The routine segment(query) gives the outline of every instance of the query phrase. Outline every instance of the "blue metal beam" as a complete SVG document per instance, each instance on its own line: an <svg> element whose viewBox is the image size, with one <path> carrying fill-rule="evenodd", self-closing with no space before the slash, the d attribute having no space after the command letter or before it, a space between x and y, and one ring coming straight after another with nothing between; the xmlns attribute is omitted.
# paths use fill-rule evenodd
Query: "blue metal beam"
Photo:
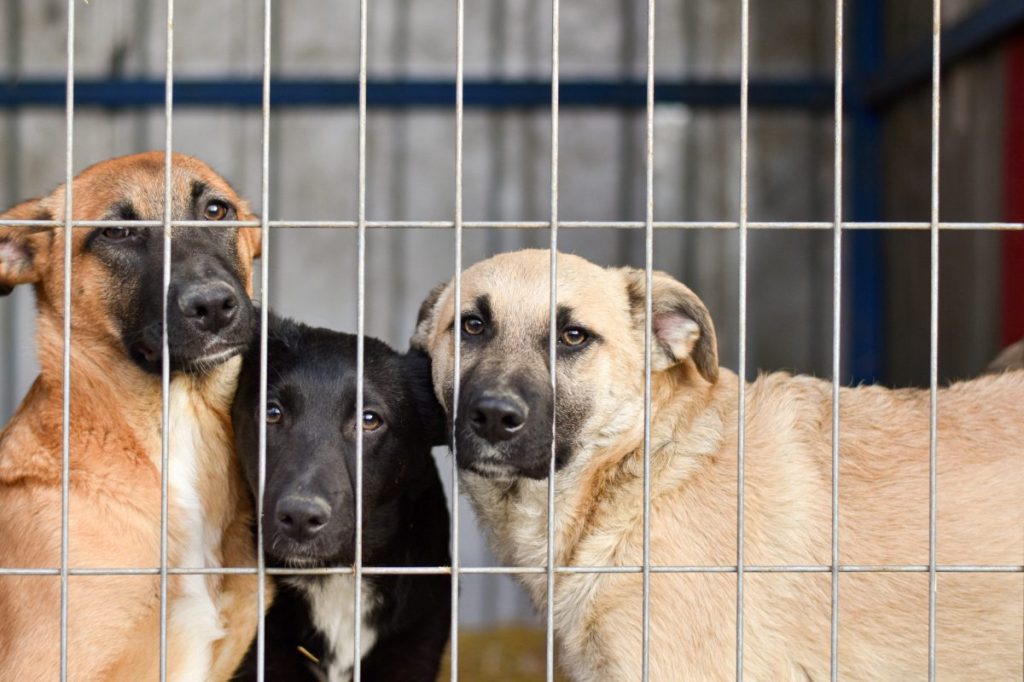
<svg viewBox="0 0 1024 682"><path fill-rule="evenodd" d="M161 79L82 79L75 81L75 107L126 108L163 107L165 82ZM380 108L454 108L456 84L451 80L370 80L367 85L368 106ZM255 78L231 79L175 79L174 98L176 107L259 107L261 103L261 82ZM753 80L749 91L751 107L829 111L832 104L833 85L829 79ZM271 102L274 107L355 107L358 103L358 84L357 80L279 78L272 81ZM550 107L550 81L541 80L466 80L464 92L465 106L474 108L529 109ZM566 107L644 108L647 87L643 81L595 80L562 80L560 90L560 105ZM708 108L736 108L739 104L739 83L735 81L685 80L659 82L655 89L656 102ZM0 107L65 107L64 79L33 79L0 85Z"/></svg>
<svg viewBox="0 0 1024 682"><path fill-rule="evenodd" d="M852 219L859 221L877 221L883 218L883 197L882 114L868 103L862 86L872 74L878 74L883 61L882 39L884 27L883 0L858 0L852 4L852 53L850 63L854 85L847 105L851 121L849 145L850 172L848 182ZM875 383L886 379L886 332L884 236L880 230L859 230L845 233L844 270L846 291L844 315L848 353L847 377L850 383Z"/></svg>
<svg viewBox="0 0 1024 682"><path fill-rule="evenodd" d="M983 50L996 46L1001 39L1024 27L1024 0L990 0L984 5L942 32L942 65L944 69ZM894 58L869 76L863 93L872 107L885 107L903 95L931 81L932 40L930 35L917 46Z"/></svg>

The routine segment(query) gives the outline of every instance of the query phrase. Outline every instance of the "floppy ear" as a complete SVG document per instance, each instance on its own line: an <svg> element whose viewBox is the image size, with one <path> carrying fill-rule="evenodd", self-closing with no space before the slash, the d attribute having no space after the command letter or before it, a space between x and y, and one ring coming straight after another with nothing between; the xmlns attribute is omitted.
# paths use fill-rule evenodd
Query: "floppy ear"
<svg viewBox="0 0 1024 682"><path fill-rule="evenodd" d="M427 340L433 330L437 313L437 303L449 286L451 282L446 282L438 285L431 291L421 305L417 317L416 327L410 342L410 346L423 352L427 351Z"/></svg>
<svg viewBox="0 0 1024 682"><path fill-rule="evenodd" d="M43 258L43 252L49 248L50 240L46 233L52 232L52 227L8 226L1 225L4 219L15 220L51 220L50 212L42 205L43 199L31 199L17 205L0 214L0 296L6 296L19 284L38 282L41 276L40 268Z"/></svg>
<svg viewBox="0 0 1024 682"><path fill-rule="evenodd" d="M406 376L414 396L421 426L425 438L431 446L444 445L448 444L447 418L442 407L438 402L434 393L430 358L424 351L414 348L405 355Z"/></svg>
<svg viewBox="0 0 1024 682"><path fill-rule="evenodd" d="M702 301L688 288L664 272L654 271L653 276L652 307L652 332L654 337L652 346L652 371L663 371L675 366L687 358L691 358L700 374L712 384L718 380L719 368L715 330L709 313ZM644 269L625 268L624 273L632 313L635 324L642 329L644 324L646 280Z"/></svg>

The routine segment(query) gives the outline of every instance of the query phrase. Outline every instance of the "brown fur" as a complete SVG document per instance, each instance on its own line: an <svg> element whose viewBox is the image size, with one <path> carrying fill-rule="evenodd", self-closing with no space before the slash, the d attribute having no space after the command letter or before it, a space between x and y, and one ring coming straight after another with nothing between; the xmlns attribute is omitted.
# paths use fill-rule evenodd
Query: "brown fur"
<svg viewBox="0 0 1024 682"><path fill-rule="evenodd" d="M89 229L76 229L73 234L70 390L69 568L155 567L160 565L161 435L160 377L147 374L130 362L106 310L109 296L116 295L117 281L82 247ZM0 566L50 569L60 566L62 425L64 228L0 227L0 285L34 283L37 297L37 341L41 373L0 438ZM172 379L170 471L175 469L175 453L190 446L196 448L202 512L207 524L221 534L219 549L212 562L226 566L252 566L256 563L250 525L250 504L234 458L229 412L239 365L236 357L202 377L176 376ZM159 578L155 576L74 576L69 579L68 664L70 680L154 680L159 674ZM55 679L59 663L59 579L55 577L0 577L0 678L26 681ZM99 220L116 200L129 197L142 214L160 214L163 201L163 153L148 153L111 160L87 169L73 181L74 220ZM206 580L225 634L213 647L213 667L207 680L227 679L243 655L255 630L256 582L253 576L210 576ZM191 180L197 177L232 199L242 220L253 217L224 180L196 158L174 155L174 205L188 201ZM2 217L64 219L64 187L44 198L20 204ZM179 566L183 538L177 497L173 488L169 501L168 565ZM171 622L168 627L170 680L186 652L188 623ZM247 276L259 251L259 230L239 229L238 248ZM169 613L182 589L183 577L169 579ZM174 443L176 433L202 434L196 443ZM16 248L29 249L30 265L10 257Z"/></svg>
<svg viewBox="0 0 1024 682"><path fill-rule="evenodd" d="M603 269L572 255L558 255L558 302L574 308L584 325L604 338L558 377L559 389L594 396L572 461L556 475L556 552L558 565L637 566L643 559L643 277L633 269ZM717 365L712 322L700 300L675 280L658 272L652 293L657 331L660 311L681 309L697 325L697 336L653 340L651 455L651 560L653 565L736 565L738 377ZM747 384L745 436L745 561L748 565L831 564L831 383L814 378L775 372ZM937 563L1024 565L1024 371L967 381L939 390ZM840 561L845 564L928 564L928 502L929 392L867 386L842 389L840 400ZM927 679L928 575L923 573L842 573L839 597L839 676L846 681ZM750 680L828 680L831 578L828 573L745 574L744 671ZM1024 575L1017 573L938 574L937 663L939 679L1022 679ZM653 574L651 580L651 680L726 680L735 678L736 574ZM559 575L556 580L555 621L562 666L577 680L633 680L641 677L641 577L634 575ZM539 567L546 563L546 481L493 479L462 471L461 481L502 563ZM522 251L498 256L470 267L462 276L462 301L487 293L501 329L524 340L546 333L548 321L548 251ZM453 369L453 292L450 284L423 312L412 343L431 354L436 392L443 402ZM546 601L546 579L540 574L521 577L538 608ZM505 363L522 363L533 349L503 345Z"/></svg>

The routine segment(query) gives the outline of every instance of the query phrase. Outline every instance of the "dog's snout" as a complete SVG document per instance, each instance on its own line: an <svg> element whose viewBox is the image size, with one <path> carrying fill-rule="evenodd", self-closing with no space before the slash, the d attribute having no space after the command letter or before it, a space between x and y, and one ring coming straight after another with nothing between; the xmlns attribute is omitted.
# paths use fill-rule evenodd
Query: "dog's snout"
<svg viewBox="0 0 1024 682"><path fill-rule="evenodd" d="M292 495L282 499L277 505L275 512L277 524L282 532L297 541L305 541L310 539L320 532L327 524L331 516L331 509L326 500L320 497L309 497Z"/></svg>
<svg viewBox="0 0 1024 682"><path fill-rule="evenodd" d="M237 316L239 300L234 288L225 282L215 282L191 285L179 295L178 304L183 315L196 327L203 331L215 333L229 326Z"/></svg>
<svg viewBox="0 0 1024 682"><path fill-rule="evenodd" d="M528 411L525 405L509 397L490 394L484 394L473 403L469 416L470 423L477 434L489 442L494 443L510 439L520 431L526 422Z"/></svg>

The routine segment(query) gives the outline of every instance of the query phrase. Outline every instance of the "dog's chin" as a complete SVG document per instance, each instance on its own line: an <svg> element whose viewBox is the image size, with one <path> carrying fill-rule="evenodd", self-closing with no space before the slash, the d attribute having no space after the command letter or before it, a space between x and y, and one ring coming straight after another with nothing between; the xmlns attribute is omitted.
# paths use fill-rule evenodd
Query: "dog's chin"
<svg viewBox="0 0 1024 682"><path fill-rule="evenodd" d="M460 429L456 439L456 456L457 464L461 470L489 479L500 481L508 481L520 479L543 480L549 478L551 453L550 441L518 444L515 439L494 445L482 439L468 429L464 431ZM568 452L559 443L555 468L556 472L562 468L568 460Z"/></svg>
<svg viewBox="0 0 1024 682"><path fill-rule="evenodd" d="M203 376L233 357L244 352L249 347L247 343L217 343L198 352L186 352L171 350L169 366L172 373ZM162 374L162 354L157 344L155 350L150 342L140 341L128 346L128 354L139 367L148 373L158 375Z"/></svg>
<svg viewBox="0 0 1024 682"><path fill-rule="evenodd" d="M289 547L282 547L279 540L277 543L266 543L268 548L265 553L270 567L281 568L310 569L328 567L345 567L353 564L353 558L350 552L336 553L323 552L318 548L288 542ZM269 549L270 544L275 546L273 550Z"/></svg>

